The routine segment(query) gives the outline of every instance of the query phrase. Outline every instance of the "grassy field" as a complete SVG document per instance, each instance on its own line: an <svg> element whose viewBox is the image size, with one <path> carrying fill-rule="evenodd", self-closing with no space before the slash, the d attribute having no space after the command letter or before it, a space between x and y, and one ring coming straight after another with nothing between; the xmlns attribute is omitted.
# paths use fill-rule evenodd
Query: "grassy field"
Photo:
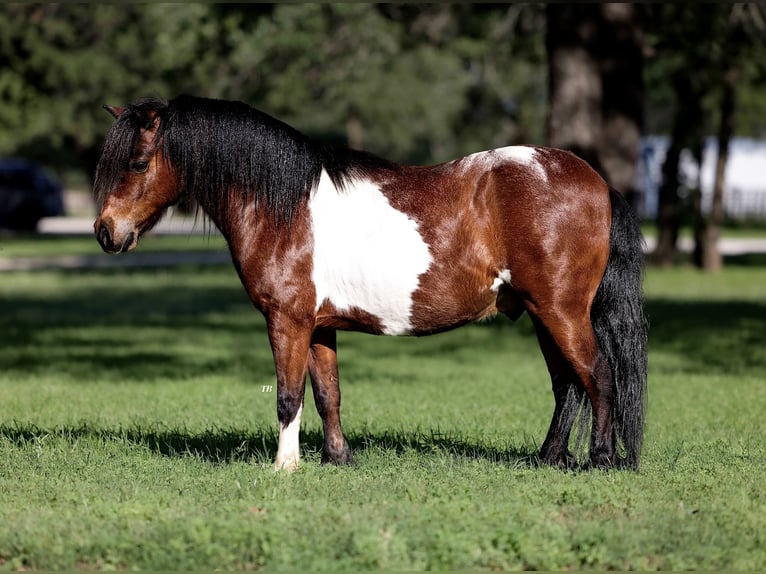
<svg viewBox="0 0 766 574"><path fill-rule="evenodd" d="M92 235L82 236L40 235L31 235L19 237L4 237L0 235L0 258L31 257L49 257L61 255L102 255L102 251ZM140 239L140 253L178 251L202 251L226 249L226 242L218 233L209 235L199 234L162 235L148 234Z"/></svg>
<svg viewBox="0 0 766 574"><path fill-rule="evenodd" d="M553 406L547 374L528 321L497 321L423 339L381 338L345 333L339 337L345 427L358 461L354 468L320 466L321 427L308 392L302 438L304 464L295 474L273 473L276 423L273 371L263 320L250 306L231 267L149 270L5 273L0 280L0 569L555 569L766 569L766 380L766 267L732 266L718 276L702 276L691 269L649 271L646 281L651 324L648 427L641 471L567 473L535 464Z"/></svg>
<svg viewBox="0 0 766 574"><path fill-rule="evenodd" d="M766 223L763 221L739 222L734 221L728 223L720 228L720 236L724 238L766 238ZM657 237L658 233L657 225L654 222L646 221L642 225L642 231L645 236ZM683 225L679 231L679 236L686 238L693 238L694 234L692 227L689 225Z"/></svg>
<svg viewBox="0 0 766 574"><path fill-rule="evenodd" d="M0 230L0 258L29 257L65 255L98 255L103 253L91 234L83 236L39 235L13 236ZM164 235L149 233L142 237L138 253L177 251L193 251L226 250L225 240L214 230L211 234L200 233L196 234ZM766 238L766 225L750 225L741 227L723 227L720 235L725 238ZM646 222L641 228L646 237L656 237L657 233L656 225ZM681 230L681 237L692 237L692 230L684 226ZM201 218L196 228L200 231L206 231L205 222Z"/></svg>

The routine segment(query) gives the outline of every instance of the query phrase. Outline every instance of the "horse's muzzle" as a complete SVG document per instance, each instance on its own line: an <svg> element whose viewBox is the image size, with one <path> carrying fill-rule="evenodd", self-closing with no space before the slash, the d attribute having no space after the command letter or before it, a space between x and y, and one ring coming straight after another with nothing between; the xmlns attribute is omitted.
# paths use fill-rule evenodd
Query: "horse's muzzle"
<svg viewBox="0 0 766 574"><path fill-rule="evenodd" d="M121 253L126 251L133 245L135 237L135 233L131 230L120 243L116 242L114 237L108 225L99 219L94 226L97 240L104 251L111 254Z"/></svg>

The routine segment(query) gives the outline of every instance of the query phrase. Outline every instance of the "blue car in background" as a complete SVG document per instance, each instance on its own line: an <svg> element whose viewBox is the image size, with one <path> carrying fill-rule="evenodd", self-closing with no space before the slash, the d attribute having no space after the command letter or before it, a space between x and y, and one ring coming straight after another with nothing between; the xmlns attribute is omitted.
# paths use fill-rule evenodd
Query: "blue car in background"
<svg viewBox="0 0 766 574"><path fill-rule="evenodd" d="M40 218L63 215L64 211L63 192L60 184L56 181L39 165L24 159L1 159L0 164L0 228L22 231L35 231Z"/></svg>

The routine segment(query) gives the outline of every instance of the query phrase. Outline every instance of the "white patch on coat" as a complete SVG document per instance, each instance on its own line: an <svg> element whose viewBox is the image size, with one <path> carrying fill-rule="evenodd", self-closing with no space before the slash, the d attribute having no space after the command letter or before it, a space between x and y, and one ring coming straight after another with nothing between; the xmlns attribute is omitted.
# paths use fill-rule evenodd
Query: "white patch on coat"
<svg viewBox="0 0 766 574"><path fill-rule="evenodd" d="M393 335L407 334L411 329L410 316L413 292L419 287L419 277L428 270L432 260L428 247L419 232L417 222L394 208L376 184L365 180L354 181L341 190L337 189L323 169L319 184L309 202L314 237L313 270L312 277L317 293L316 310L327 300L342 311L355 307L380 319L384 334Z"/></svg>
<svg viewBox="0 0 766 574"><path fill-rule="evenodd" d="M275 470L283 470L294 471L298 466L300 460L299 447L299 435L303 405L301 404L294 419L287 425L280 424L278 447L275 464Z"/></svg>
<svg viewBox="0 0 766 574"><path fill-rule="evenodd" d="M499 288L504 284L510 285L511 281L511 275L510 270L504 269L499 272L497 277L495 278L491 287L491 291L498 292Z"/></svg>
<svg viewBox="0 0 766 574"><path fill-rule="evenodd" d="M544 167L536 158L537 148L533 146L520 146L509 146L476 153L470 155L465 158L473 162L481 162L487 170L495 167L499 163L508 161L512 161L529 167L541 179L547 181L547 174Z"/></svg>

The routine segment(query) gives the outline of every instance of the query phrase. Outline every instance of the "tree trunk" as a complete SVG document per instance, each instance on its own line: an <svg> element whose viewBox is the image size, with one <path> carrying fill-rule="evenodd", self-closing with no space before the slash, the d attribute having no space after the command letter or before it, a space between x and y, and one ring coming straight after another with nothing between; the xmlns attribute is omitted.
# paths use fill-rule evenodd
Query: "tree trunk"
<svg viewBox="0 0 766 574"><path fill-rule="evenodd" d="M679 163L681 148L680 142L674 137L666 153L662 169L662 182L659 189L657 222L658 230L657 243L651 257L654 263L663 266L669 266L675 263L678 253L677 243L681 222L681 201L678 195L679 181Z"/></svg>
<svg viewBox="0 0 766 574"><path fill-rule="evenodd" d="M652 261L659 265L666 266L675 264L678 254L677 241L682 221L683 201L679 194L680 183L679 163L681 151L685 148L692 149L702 146L703 111L701 105L703 95L701 82L689 71L682 71L673 78L674 93L677 107L674 117L670 144L662 168L662 181L659 191L659 200L657 220L658 230L657 246L652 254Z"/></svg>
<svg viewBox="0 0 766 574"><path fill-rule="evenodd" d="M549 110L547 120L547 137L549 145L571 150L592 165L611 185L631 196L633 192L643 116L643 7L631 4L551 4L546 5L547 26L546 39L549 79Z"/></svg>
<svg viewBox="0 0 766 574"><path fill-rule="evenodd" d="M693 151L694 160L698 167L698 171L694 189L692 191L692 205L693 225L694 247L692 257L695 266L701 267L702 265L704 236L706 223L704 211L702 187L702 167L704 159L704 142L700 141L698 146Z"/></svg>
<svg viewBox="0 0 766 574"><path fill-rule="evenodd" d="M644 9L639 4L623 3L608 3L600 5L602 22L599 35L599 55L602 78L602 132L597 144L597 152L607 180L625 195L635 207L638 202L635 180L643 122L644 87L643 82L643 29L645 17Z"/></svg>
<svg viewBox="0 0 766 574"><path fill-rule="evenodd" d="M723 262L718 243L720 228L724 219L723 201L725 180L725 172L728 159L730 141L733 136L738 74L738 68L745 40L744 23L747 19L742 12L742 5L736 5L731 9L722 54L720 82L721 89L720 112L720 122L717 136L718 144L713 191L710 212L707 218L703 219L704 224L695 251L700 253L698 264L705 272L715 272L721 269Z"/></svg>
<svg viewBox="0 0 766 574"><path fill-rule="evenodd" d="M711 209L705 228L702 250L702 267L705 271L712 272L720 271L722 265L722 257L718 245L721 224L724 218L723 199L725 179L725 171L728 158L730 141L733 135L737 72L736 64L732 61L725 73L721 106L721 117L718 136L718 152L717 157Z"/></svg>
<svg viewBox="0 0 766 574"><path fill-rule="evenodd" d="M595 169L604 174L596 149L602 126L602 86L598 60L595 53L599 6L595 4L547 4L546 9L547 22L546 43L548 58L549 107L547 119L547 138L549 145L570 150L591 164Z"/></svg>

